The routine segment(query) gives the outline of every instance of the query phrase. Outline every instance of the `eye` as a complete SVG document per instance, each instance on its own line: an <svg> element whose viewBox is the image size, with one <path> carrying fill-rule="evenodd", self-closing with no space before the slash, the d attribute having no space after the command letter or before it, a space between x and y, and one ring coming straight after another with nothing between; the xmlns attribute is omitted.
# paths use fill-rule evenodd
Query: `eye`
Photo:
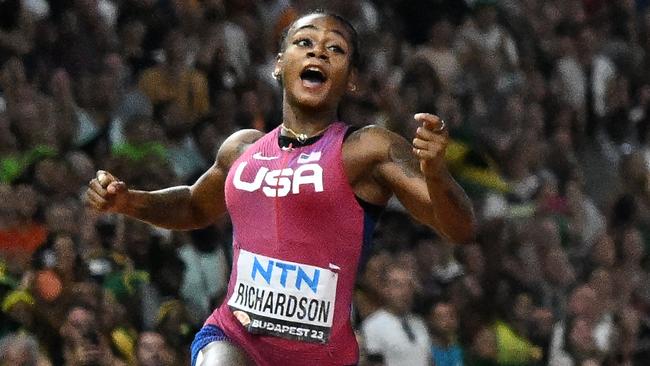
<svg viewBox="0 0 650 366"><path fill-rule="evenodd" d="M306 38L302 38L297 40L292 44L299 46L300 47L309 47L312 45L312 41L310 39Z"/></svg>
<svg viewBox="0 0 650 366"><path fill-rule="evenodd" d="M328 47L330 50L336 53L345 54L345 50L341 47L337 45L333 45Z"/></svg>

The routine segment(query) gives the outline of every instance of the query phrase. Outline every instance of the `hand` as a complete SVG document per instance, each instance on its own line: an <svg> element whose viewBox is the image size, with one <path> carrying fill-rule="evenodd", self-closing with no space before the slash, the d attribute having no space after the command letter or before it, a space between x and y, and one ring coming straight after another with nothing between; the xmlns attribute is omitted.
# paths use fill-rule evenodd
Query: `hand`
<svg viewBox="0 0 650 366"><path fill-rule="evenodd" d="M449 138L448 128L442 119L437 116L426 113L418 113L413 117L418 121L422 123L422 126L418 127L416 131L416 135L413 141L413 151L420 160L420 168L425 177L429 178L438 176L441 171L445 166L445 153Z"/></svg>
<svg viewBox="0 0 650 366"><path fill-rule="evenodd" d="M89 182L89 187L86 192L86 202L96 210L110 212L120 212L125 207L128 195L128 190L125 183L119 180L108 172L101 170L99 170L96 177Z"/></svg>

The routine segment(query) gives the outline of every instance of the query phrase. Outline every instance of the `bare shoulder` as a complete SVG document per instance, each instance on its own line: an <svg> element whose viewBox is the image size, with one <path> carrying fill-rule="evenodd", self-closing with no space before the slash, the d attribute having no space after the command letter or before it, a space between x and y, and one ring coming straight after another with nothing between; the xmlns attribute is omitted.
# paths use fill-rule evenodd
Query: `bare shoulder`
<svg viewBox="0 0 650 366"><path fill-rule="evenodd" d="M350 134L344 145L344 149L355 151L362 153L376 160L385 160L389 158L395 149L404 148L410 149L410 145L402 136L383 127L375 125L370 125L359 129Z"/></svg>
<svg viewBox="0 0 650 366"><path fill-rule="evenodd" d="M359 166L366 172L370 172L374 180L380 184L384 184L387 176L402 172L407 177L421 177L418 157L413 152L413 147L410 142L400 135L383 127L372 125L360 129L352 133L346 141L346 147L344 144L344 156L349 163ZM354 173L353 168L349 172Z"/></svg>
<svg viewBox="0 0 650 366"><path fill-rule="evenodd" d="M379 205L385 205L392 193L385 181L384 173L386 164L400 159L399 155L406 159L411 148L410 144L399 135L385 128L374 125L370 125L352 132L343 145L342 151L345 169L350 183L356 195L366 201Z"/></svg>
<svg viewBox="0 0 650 366"><path fill-rule="evenodd" d="M368 125L358 129L351 133L351 134L347 141L354 139L356 137L357 139L364 138L375 138L373 139L389 138L390 135L395 133L383 127L376 125Z"/></svg>
<svg viewBox="0 0 650 366"><path fill-rule="evenodd" d="M258 130L252 129L244 129L236 132L229 136L222 144L217 154L216 164L227 171L235 160L251 145L264 135L264 133Z"/></svg>

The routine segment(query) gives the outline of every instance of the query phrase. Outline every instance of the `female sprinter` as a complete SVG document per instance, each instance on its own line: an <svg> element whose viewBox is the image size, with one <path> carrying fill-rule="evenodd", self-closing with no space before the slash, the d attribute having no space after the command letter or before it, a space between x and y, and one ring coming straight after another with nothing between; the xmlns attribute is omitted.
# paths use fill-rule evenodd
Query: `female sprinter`
<svg viewBox="0 0 650 366"><path fill-rule="evenodd" d="M398 135L380 127L370 126L356 130L337 120L337 108L345 92L354 88L358 48L356 32L347 20L333 14L311 13L298 19L290 26L277 58L274 75L283 85L283 124L266 135L256 130L241 130L230 136L219 149L214 165L191 186L181 186L150 192L133 190L107 172L99 171L87 190L87 201L98 210L124 214L164 228L186 230L208 226L228 211L233 225L233 266L226 298L207 320L192 345L192 365L355 365L358 361L358 347L350 322L351 301L359 260L370 238L377 212L394 194L415 218L454 242L468 242L474 237L475 223L470 201L445 168L444 158L449 135L442 120L431 114L416 114L414 118L421 123L412 145Z"/></svg>

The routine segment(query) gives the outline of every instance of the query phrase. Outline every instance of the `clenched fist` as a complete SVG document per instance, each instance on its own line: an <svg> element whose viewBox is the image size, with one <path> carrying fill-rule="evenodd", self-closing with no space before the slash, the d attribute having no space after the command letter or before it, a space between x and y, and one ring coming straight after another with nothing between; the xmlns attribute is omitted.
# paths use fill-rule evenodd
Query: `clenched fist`
<svg viewBox="0 0 650 366"><path fill-rule="evenodd" d="M112 212L121 212L121 210L126 204L128 194L128 190L125 183L119 180L107 171L99 170L96 175L96 177L89 182L89 186L85 195L88 205L99 211Z"/></svg>
<svg viewBox="0 0 650 366"><path fill-rule="evenodd" d="M425 177L436 176L445 165L445 160L444 160L446 148L449 142L449 134L444 121L437 116L426 113L418 113L413 117L423 124L417 129L415 138L413 140L413 150L420 160L420 168Z"/></svg>

